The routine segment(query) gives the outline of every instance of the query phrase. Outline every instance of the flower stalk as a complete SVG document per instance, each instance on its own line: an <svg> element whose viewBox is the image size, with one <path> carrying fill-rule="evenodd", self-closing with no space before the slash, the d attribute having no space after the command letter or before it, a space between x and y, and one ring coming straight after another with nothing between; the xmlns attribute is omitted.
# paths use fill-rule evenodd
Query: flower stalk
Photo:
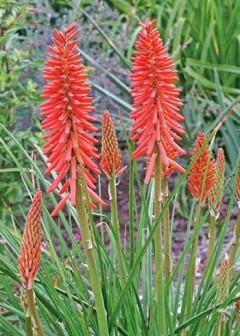
<svg viewBox="0 0 240 336"><path fill-rule="evenodd" d="M132 135L132 140L136 141L137 146L133 153L133 159L136 160L141 157L146 156L147 160L145 183L148 184L153 177L154 179L154 208L155 222L159 217L163 202L162 177L163 172L175 170L184 171L175 160L180 156L186 153L177 143L185 132L180 122L184 120L179 110L182 105L179 95L181 90L174 85L178 79L172 58L168 56L167 49L163 44L158 31L154 26L157 20L150 21L147 19L144 23L140 23L142 30L138 35L138 39L135 45L137 50L134 55L131 77L132 86L131 94L134 101L131 116L133 120ZM163 265L164 260L167 264L167 271L168 277L170 268L169 233L166 232L169 225L166 213L165 218L165 251L167 254L163 260L162 252L162 227L160 224L156 231L155 240L156 278L155 285L157 300L157 308L158 312L157 327L158 335L166 335L165 309Z"/></svg>
<svg viewBox="0 0 240 336"><path fill-rule="evenodd" d="M196 269L197 249L198 243L198 234L193 241L192 247L190 255L189 267L187 277L188 280L189 278L188 292L187 296L186 313L186 319L189 319L191 315L192 306L193 302L194 290L195 283ZM194 223L194 227L197 227L200 222L201 222L202 216L202 206L198 209L196 221ZM187 330L185 335L189 335Z"/></svg>
<svg viewBox="0 0 240 336"><path fill-rule="evenodd" d="M31 315L26 315L25 313L25 319L26 335L29 336L34 336L33 332L31 319Z"/></svg>
<svg viewBox="0 0 240 336"><path fill-rule="evenodd" d="M25 313L25 325L26 335L29 336L33 336L32 319L31 315L29 311L28 306L27 294L25 289L24 287L21 291L21 298L20 302L23 309Z"/></svg>
<svg viewBox="0 0 240 336"><path fill-rule="evenodd" d="M103 124L102 133L102 141L101 160L100 165L103 171L107 177L109 181L109 198L111 205L111 220L113 232L115 243L115 251L117 258L120 276L120 281L123 286L125 279L125 272L122 252L121 243L119 223L117 204L116 177L121 175L125 170L126 166L121 168L121 163L122 165L120 150L119 150L117 138L112 119L108 110L103 111L102 126Z"/></svg>
<svg viewBox="0 0 240 336"><path fill-rule="evenodd" d="M158 310L157 319L157 328L159 336L165 336L166 334L165 306L164 282L163 271L162 243L162 227L159 223L155 236L155 247L156 269L156 274L155 287L157 299L157 312ZM155 222L159 217L161 212L162 206L162 194L161 171L161 162L159 150L156 145L156 158L154 172L154 208Z"/></svg>
<svg viewBox="0 0 240 336"><path fill-rule="evenodd" d="M217 292L217 302L218 304L222 304L228 297L229 293L229 280L230 276L229 261L226 257L222 262L218 281ZM222 312L219 312L219 314L215 328L215 336L221 336L222 334L222 330L224 330L225 324L224 320L224 316Z"/></svg>
<svg viewBox="0 0 240 336"><path fill-rule="evenodd" d="M117 205L116 181L115 175L112 175L111 179L109 181L109 188L110 194L109 196L111 204L111 220L115 242L115 250L117 258L119 270L120 277L120 281L121 285L123 285L125 281L125 276L124 265L122 257L122 252L120 236L119 223Z"/></svg>
<svg viewBox="0 0 240 336"><path fill-rule="evenodd" d="M164 243L164 261L165 279L166 284L170 278L171 274L172 265L171 250L171 239L170 234L169 213L169 209L168 207L165 211L163 218L163 223ZM168 182L167 178L163 178L162 181L163 206L167 203L168 199ZM169 298L169 291L170 290L166 291L166 297Z"/></svg>
<svg viewBox="0 0 240 336"><path fill-rule="evenodd" d="M234 231L233 241L230 249L229 258L229 262L230 274L232 274L232 271L234 266L237 250L239 245L240 237L240 212L239 210L235 226Z"/></svg>
<svg viewBox="0 0 240 336"><path fill-rule="evenodd" d="M27 303L28 301L27 315L32 317L35 323L35 327L34 328L38 336L44 336L44 333L39 316L36 308L35 303L34 293L33 289L26 289ZM31 334L32 333L28 334L31 335Z"/></svg>
<svg viewBox="0 0 240 336"><path fill-rule="evenodd" d="M207 263L208 265L210 261L213 254L215 245L216 231L216 216L213 214L211 215L210 216L209 232L208 235L209 242L208 249L208 256Z"/></svg>
<svg viewBox="0 0 240 336"><path fill-rule="evenodd" d="M89 226L87 214L85 207L84 201L85 195L83 187L83 181L78 177L76 181L76 206L78 217L81 229L82 239L83 244L85 253L87 260L89 274L95 302L97 314L99 330L99 335L104 335L108 336L109 335L106 312L104 304L102 292L96 263L94 251L94 247L91 236Z"/></svg>

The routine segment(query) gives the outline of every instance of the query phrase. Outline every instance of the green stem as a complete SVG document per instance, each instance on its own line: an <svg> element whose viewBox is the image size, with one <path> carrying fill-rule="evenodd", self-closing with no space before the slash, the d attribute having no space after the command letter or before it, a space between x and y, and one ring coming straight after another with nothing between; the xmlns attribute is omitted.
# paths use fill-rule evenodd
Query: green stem
<svg viewBox="0 0 240 336"><path fill-rule="evenodd" d="M133 220L134 216L134 183L133 164L133 160L130 161L129 174L129 224L130 248L130 258L129 256L130 262L130 266L131 268L134 263L134 224ZM131 142L131 151L132 153L133 145Z"/></svg>
<svg viewBox="0 0 240 336"><path fill-rule="evenodd" d="M31 320L31 316L27 316L26 314L25 319L26 335L29 336L33 336L32 324Z"/></svg>
<svg viewBox="0 0 240 336"><path fill-rule="evenodd" d="M122 251L121 246L120 234L119 227L119 223L117 205L116 183L116 179L114 174L110 179L109 183L110 191L110 196L109 194L111 205L111 219L113 231L115 242L115 250L118 263L120 277L120 281L122 285L123 285L125 281L125 277L124 266L122 257L121 252Z"/></svg>
<svg viewBox="0 0 240 336"><path fill-rule="evenodd" d="M215 244L215 237L216 221L216 217L214 214L210 216L210 223L208 239L209 237L208 254L207 264L209 264L210 261L214 250Z"/></svg>
<svg viewBox="0 0 240 336"><path fill-rule="evenodd" d="M166 330L165 311L164 286L163 269L162 246L162 228L160 224L156 230L155 239L155 247L156 269L156 277L155 288L157 296L157 324L158 336L166 336ZM154 172L154 210L155 220L157 221L161 211L162 205L161 180L161 166L160 153L157 147L157 153Z"/></svg>
<svg viewBox="0 0 240 336"><path fill-rule="evenodd" d="M120 236L119 223L117 204L116 178L114 173L109 181L109 195L111 206L111 219L112 227L114 242L114 248L117 260L119 272L121 286L123 287L126 281L127 267L124 261L123 249L122 249ZM130 317L127 313L125 323L130 327L128 328L132 328L132 325L131 318L136 321L136 320L137 319L132 316ZM125 311L126 311L131 308L132 300L128 297L125 307ZM129 329L130 334L134 333L133 329Z"/></svg>
<svg viewBox="0 0 240 336"><path fill-rule="evenodd" d="M223 325L221 324L223 324L222 321L223 323L222 318L223 318L221 313L220 313L217 320L215 329L214 336L221 336L221 333Z"/></svg>
<svg viewBox="0 0 240 336"><path fill-rule="evenodd" d="M188 272L187 277L189 281L186 310L186 320L187 320L191 317L191 313L193 301L194 288L195 282L196 265L197 253L198 240L198 236L194 239L191 252L190 257L189 271ZM200 208L198 212L197 218L195 224L194 222L194 227L195 227L200 223L202 216L202 208ZM188 332L187 330L187 334L188 336Z"/></svg>
<svg viewBox="0 0 240 336"><path fill-rule="evenodd" d="M229 264L230 276L231 278L232 271L235 261L236 254L239 243L240 235L240 211L239 211L236 223L234 230L234 234L233 241L230 251L229 260Z"/></svg>
<svg viewBox="0 0 240 336"><path fill-rule="evenodd" d="M216 216L213 212L212 215L210 212L210 221L208 237L209 241L208 250L207 265L205 266L209 267L206 275L206 279L209 277L211 280L212 283L215 277L215 272L209 266L214 250L215 246L216 227ZM201 320L200 325L200 330L201 330L207 321L207 319L205 318Z"/></svg>
<svg viewBox="0 0 240 336"><path fill-rule="evenodd" d="M95 259L93 242L92 241L88 222L87 215L85 207L83 200L84 196L81 185L77 179L76 188L76 205L78 217L81 229L82 239L83 244L87 260L88 267L90 279L95 301L99 330L99 336L107 336L109 335L106 312L104 304L100 282L98 273Z"/></svg>
<svg viewBox="0 0 240 336"><path fill-rule="evenodd" d="M164 214L163 220L164 238L164 256L165 276L165 282L167 283L171 275L172 262L171 255L171 242L170 235L169 214L169 208L167 208ZM163 199L163 206L167 203L168 199L168 181L165 177L162 181ZM169 298L169 288L166 293L166 297Z"/></svg>
<svg viewBox="0 0 240 336"><path fill-rule="evenodd" d="M39 317L35 304L34 293L33 289L27 290L29 289L26 289L28 312L27 314L32 317L35 323L35 329L38 336L44 336L44 332ZM28 334L31 335L31 334L32 333Z"/></svg>

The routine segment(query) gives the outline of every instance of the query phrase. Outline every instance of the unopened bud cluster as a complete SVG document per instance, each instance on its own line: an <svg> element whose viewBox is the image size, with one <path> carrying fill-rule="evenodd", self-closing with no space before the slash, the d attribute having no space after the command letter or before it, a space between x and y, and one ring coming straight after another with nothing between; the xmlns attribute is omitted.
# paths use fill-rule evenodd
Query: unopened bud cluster
<svg viewBox="0 0 240 336"><path fill-rule="evenodd" d="M34 198L27 216L26 221L25 229L23 235L22 243L20 249L20 253L18 261L19 265L19 268L22 284L28 290L32 289L34 280L36 278L39 267L40 258L41 250L41 237L42 239L41 230L41 192L37 191Z"/></svg>
<svg viewBox="0 0 240 336"><path fill-rule="evenodd" d="M112 175L119 176L122 174L126 167L120 169L121 165L121 157L120 152L118 147L118 143L113 123L109 113L106 109L103 114L102 123L102 145L101 160L100 165L103 171L110 180Z"/></svg>
<svg viewBox="0 0 240 336"><path fill-rule="evenodd" d="M209 192L208 197L208 203L209 207L215 202L216 202L213 208L215 214L218 213L221 204L223 187L224 182L225 168L225 159L224 152L222 148L219 148L216 161L215 168L215 181L212 187Z"/></svg>
<svg viewBox="0 0 240 336"><path fill-rule="evenodd" d="M219 304L223 302L228 298L229 292L229 262L227 258L225 258L222 262L221 266L220 271L218 282L217 293L217 301Z"/></svg>

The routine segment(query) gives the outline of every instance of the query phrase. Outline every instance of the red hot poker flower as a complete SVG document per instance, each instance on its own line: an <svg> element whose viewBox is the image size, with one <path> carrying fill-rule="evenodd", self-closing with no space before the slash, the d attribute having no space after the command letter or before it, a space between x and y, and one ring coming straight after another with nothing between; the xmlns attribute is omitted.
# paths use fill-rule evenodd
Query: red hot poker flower
<svg viewBox="0 0 240 336"><path fill-rule="evenodd" d="M89 95L91 90L86 80L87 76L84 72L83 62L77 49L79 41L74 39L79 33L79 29L73 24L62 32L55 29L53 39L52 37L53 46L49 46L48 58L45 64L44 77L47 81L43 93L43 98L49 99L41 105L42 115L47 118L42 122L42 128L48 130L44 138L48 140L44 145L45 153L48 157L49 168L44 172L48 174L55 171L58 175L46 192L51 192L57 188L61 182L60 194L66 194L51 215L55 216L70 198L72 206L76 204L76 176L78 171L81 174L83 168L84 175L88 188L89 195L98 203L105 204L91 189L95 189L96 180L89 171L97 174L101 173L93 159L99 159L95 145L97 141L90 133L98 130L92 124L96 119L90 115L94 108L92 104L93 99Z"/></svg>
<svg viewBox="0 0 240 336"><path fill-rule="evenodd" d="M199 157L193 165L189 175L188 187L193 196L197 199L200 199L201 195L202 195L201 203L203 204L209 192L213 186L215 181L215 164L214 160L210 161L211 154L208 146L205 147ZM196 156L206 139L205 134L199 133L193 150L192 159ZM201 193L203 188L203 194ZM206 171L207 168L207 173Z"/></svg>
<svg viewBox="0 0 240 336"><path fill-rule="evenodd" d="M134 121L132 131L133 135L132 140L137 141L137 147L133 153L133 158L137 159L147 154L149 160L145 182L148 183L152 175L156 156L156 145L160 154L163 167L167 168L171 165L174 166L175 162L168 154L170 147L179 154L185 154L185 151L174 142L181 140L181 136L185 133L180 123L185 118L178 112L182 104L179 98L180 89L176 88L174 84L177 80L176 72L173 68L173 62L171 57L167 56L167 50L164 46L157 29L153 29L156 20L151 21L147 20L139 25L144 29L139 34L139 39L136 43L137 50L133 59L133 65L131 77L132 83L132 88L131 92L134 102L133 106L135 110L131 113L131 117Z"/></svg>
<svg viewBox="0 0 240 336"><path fill-rule="evenodd" d="M41 248L41 192L37 191L34 198L28 214L26 220L25 230L24 230L22 242L20 249L20 254L18 260L19 267L22 285L29 290L33 288L33 282L37 275L40 260Z"/></svg>

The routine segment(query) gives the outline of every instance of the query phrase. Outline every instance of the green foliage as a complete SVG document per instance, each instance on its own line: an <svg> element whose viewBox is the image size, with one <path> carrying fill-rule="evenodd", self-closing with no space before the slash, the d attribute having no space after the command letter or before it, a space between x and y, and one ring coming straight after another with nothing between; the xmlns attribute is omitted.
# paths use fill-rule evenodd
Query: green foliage
<svg viewBox="0 0 240 336"><path fill-rule="evenodd" d="M31 79L25 78L30 70L36 68L37 62L31 59L31 50L22 48L21 43L23 46L26 39L26 25L30 9L25 5L17 5L13 1L4 3L6 7L0 9L1 30L0 47L0 58L1 66L0 71L1 87L0 85L1 99L0 108L2 112L0 116L1 120L8 128L14 124L18 112L29 107L38 102L39 96L36 84Z"/></svg>
<svg viewBox="0 0 240 336"><path fill-rule="evenodd" d="M240 4L236 1L207 0L173 1L163 1L160 3L156 1L108 1L120 11L127 14L129 22L135 30L136 20L146 17L156 19L163 39L169 45L169 49L184 78L184 89L188 90L192 85L194 79L201 89L201 87L214 90L214 67L220 71L220 82L223 88L223 93L239 94L239 72L240 60L239 56L240 40L240 24L238 19L240 10Z"/></svg>
<svg viewBox="0 0 240 336"><path fill-rule="evenodd" d="M0 104L0 121L8 128L12 130L26 150L30 151L34 145L38 142L39 129L38 124L33 118L36 108L40 101L40 94L33 74L36 69L39 69L39 60L33 56L32 45L29 41L26 33L31 15L31 7L26 2L2 1L0 7ZM1 178L0 199L0 208L3 218L6 217L8 205L13 204L17 205L22 203L25 195L22 191L22 187L19 181L20 176L13 166L11 159L6 153L0 144L0 174ZM1 133L1 135L8 144L12 151L24 162L23 158L13 142L7 137ZM8 202L4 205L4 200ZM17 207L14 208L16 214Z"/></svg>
<svg viewBox="0 0 240 336"><path fill-rule="evenodd" d="M111 219L102 212L94 214L101 219L99 231L90 214L90 220L98 269L111 335L156 335L155 323L157 316L157 308L154 293L154 275L152 260L154 235L171 203L175 214L171 218L170 240L172 239L175 225L175 216L178 212L178 198L183 188L188 173L194 163L192 162L176 184L161 212L156 224L152 226L153 210L153 184L147 189L142 183L135 161L132 163L130 184L135 184L141 199L141 210L140 214L135 199L135 193L130 192L129 199L131 217L138 229L135 233L131 229L129 238L132 242L128 249L123 243L120 247L127 276L125 284L121 285L119 281L118 267L115 266L116 257L114 236L111 232ZM36 298L40 316L46 335L85 335L98 334L97 318L89 282L87 266L81 243L77 242L73 230L77 222L76 211L70 206L59 214L57 222L49 216L49 204L57 204L52 194L44 198L43 215L44 244L42 254L41 268L35 284ZM169 300L165 300L166 310L166 324L170 335L180 334L188 330L189 335L201 334L209 335L213 332L219 316L224 316L226 336L235 329L235 312L231 305L239 298L239 270L235 272L230 284L229 295L225 301L220 304L216 300L217 280L212 281L213 274L224 257L224 242L235 205L235 169L227 177L223 190L230 188L231 193L226 217L219 219L222 223L215 245L214 252L200 279L190 311L189 320L184 318L186 309L187 295L186 287L189 280L185 275L189 265L186 261L193 242L208 221L210 210L205 209L201 219L192 232L191 228L194 216L195 201L191 204L184 246L173 268L169 282L165 283L164 292L168 290L170 294ZM20 236L16 222L13 218L13 225L8 226L0 219L0 228L1 236L7 244L2 244L0 254L0 305L3 310L0 330L22 336L25 324L20 303L20 293L16 284L19 280L16 260L19 252ZM28 167L31 167L37 185L41 185L42 190L48 187L49 183L45 179L36 163L24 149L16 138L8 132L4 126L0 125L2 131L8 135L25 158ZM34 192L35 187L18 157L13 153L7 143L1 141L20 173L30 195ZM109 251L104 245L106 232L109 233L110 242ZM68 239L64 239L63 230L67 231ZM56 236L58 241L58 248L56 251ZM210 134L208 141L214 136Z"/></svg>
<svg viewBox="0 0 240 336"><path fill-rule="evenodd" d="M239 2L214 0L167 1L131 0L107 1L111 7L117 9L117 18L99 17L92 10L92 1L67 1L42 1L46 6L50 5L63 17L60 23L68 21L81 21L85 44L91 28L96 37L90 44L100 53L108 55L117 69L113 71L107 62L100 62L99 58L84 49L82 55L88 64L96 103L104 96L121 114L122 125L116 127L124 133L125 142L131 157L132 147L127 134L130 127L129 113L132 108L130 103L128 75L135 42L139 31L138 22L146 17L157 19L157 25L178 67L183 94L186 135L182 146L190 150L199 130L206 133L210 142L213 137L212 130L232 111L230 115L215 137L213 152L221 145L228 156L227 176L224 187L224 193L228 198L226 213L217 220L218 233L213 255L204 266L195 290L192 306L188 306L188 286L191 282L190 263L192 244L199 235L204 239L211 209L205 209L197 224L193 229L197 205L189 197L186 187L187 175L194 162L186 166L186 171L175 184L158 218L153 222L154 186L143 185L136 163L131 160L129 170L129 223L125 223L127 242L119 246L127 278L121 283L116 262L115 239L109 214L102 210L90 215L90 225L98 271L111 335L141 335L156 336L156 320L159 313L155 296L154 237L167 211L171 208L170 227L170 238L173 242L175 236L185 235L184 245L175 261L170 278L164 285L165 312L168 335L215 335L220 315L224 322L223 335L237 334L236 315L232 304L239 299L239 268L234 269L227 298L220 304L216 300L217 278L213 277L232 243L228 234L236 220L236 201L235 197L236 167L239 162L240 133L239 84ZM24 220L30 203L28 198L38 186L43 192L49 185L42 172L44 157L39 145L40 138L39 121L35 117L40 99L41 83L38 79L42 62L38 48L34 50L27 32L32 29L32 6L38 2L5 0L0 3L0 234L0 333L8 335L25 335L25 318L20 302L21 296L17 260ZM35 285L37 307L46 335L99 335L96 310L89 280L87 261L83 252L83 244L77 240L74 230L79 229L76 210L70 206L66 207L57 220L53 220L49 213L57 203L54 194L44 195L42 223L44 234L41 266ZM182 217L187 221L186 232L180 232L176 230L177 219ZM97 80L100 72L111 84L111 88L102 85ZM44 22L44 18L39 14L34 19ZM57 17L49 15L49 22ZM239 249L238 250L236 266L239 261ZM107 235L109 243L105 246Z"/></svg>

